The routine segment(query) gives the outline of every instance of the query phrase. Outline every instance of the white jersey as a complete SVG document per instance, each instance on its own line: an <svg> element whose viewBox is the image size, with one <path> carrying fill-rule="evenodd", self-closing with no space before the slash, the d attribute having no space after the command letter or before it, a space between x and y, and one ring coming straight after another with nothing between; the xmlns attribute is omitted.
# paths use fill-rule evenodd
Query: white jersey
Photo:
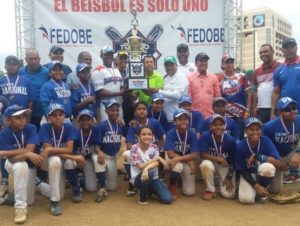
<svg viewBox="0 0 300 226"><path fill-rule="evenodd" d="M197 69L194 63L191 63L189 62L185 65L178 64L178 68L177 70L181 73L187 77L188 77L188 75L196 71L197 71Z"/></svg>

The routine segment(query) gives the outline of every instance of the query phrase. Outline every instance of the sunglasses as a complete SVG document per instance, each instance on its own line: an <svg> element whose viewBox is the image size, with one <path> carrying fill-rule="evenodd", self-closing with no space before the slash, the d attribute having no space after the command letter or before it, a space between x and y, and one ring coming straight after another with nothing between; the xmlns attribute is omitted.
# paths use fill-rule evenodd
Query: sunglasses
<svg viewBox="0 0 300 226"><path fill-rule="evenodd" d="M282 110L282 111L287 112L297 111L297 107L295 105L291 105L283 109Z"/></svg>
<svg viewBox="0 0 300 226"><path fill-rule="evenodd" d="M126 51L119 51L118 54L118 56L127 56L128 55Z"/></svg>

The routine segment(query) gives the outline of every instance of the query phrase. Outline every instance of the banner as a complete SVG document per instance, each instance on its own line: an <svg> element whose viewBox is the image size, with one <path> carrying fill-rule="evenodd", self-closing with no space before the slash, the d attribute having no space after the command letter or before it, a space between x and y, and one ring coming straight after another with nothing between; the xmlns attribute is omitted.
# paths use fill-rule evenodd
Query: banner
<svg viewBox="0 0 300 226"><path fill-rule="evenodd" d="M65 49L64 56L64 63L70 66L74 69L77 63L77 55L82 51L89 51L93 58L93 66L102 64L99 54L101 47L105 45L109 45L113 47L115 51L128 48L127 39L130 35L132 16L129 11L134 8L137 12L139 36L143 38L143 44L144 54L151 54L156 58L157 62L158 71L163 74L165 73L163 66L163 59L167 56L171 55L176 56L176 46L181 43L186 43L190 49L190 54L189 61L193 63L197 53L201 52L205 52L210 56L209 65L209 70L215 72L220 71L220 66L223 48L224 35L223 22L223 0L39 0L34 2L34 9L35 45L41 56L42 63L46 63L50 61L48 56L51 45L58 45Z"/></svg>

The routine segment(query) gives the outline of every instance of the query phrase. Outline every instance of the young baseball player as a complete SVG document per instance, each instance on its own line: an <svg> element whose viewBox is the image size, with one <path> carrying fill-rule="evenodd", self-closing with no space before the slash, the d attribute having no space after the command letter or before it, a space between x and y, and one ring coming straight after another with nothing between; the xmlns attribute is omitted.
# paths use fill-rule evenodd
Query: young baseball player
<svg viewBox="0 0 300 226"><path fill-rule="evenodd" d="M148 118L152 118L157 120L161 125L164 129L166 131L168 131L168 122L166 114L163 109L164 101L164 97L163 95L159 93L156 93L152 95L151 100L152 98L152 103L150 107L148 109Z"/></svg>
<svg viewBox="0 0 300 226"><path fill-rule="evenodd" d="M289 178L291 182L296 180L298 175L298 170L300 163L300 155L296 147L299 141L300 135L300 117L297 113L297 103L289 97L283 97L278 101L277 105L277 109L279 113L279 116L265 124L263 130L263 134L271 139L273 142L283 160L284 166L285 166L282 170L286 171L290 166L290 173ZM270 185L270 190L275 193L277 193L281 191L283 183L283 172L277 169L275 177L272 181ZM293 175L293 168L295 173Z"/></svg>
<svg viewBox="0 0 300 226"><path fill-rule="evenodd" d="M268 192L267 187L275 176L276 168L280 168L282 164L280 160L281 158L275 146L269 138L261 135L262 123L256 117L251 117L245 120L244 124L247 137L240 141L237 145L235 153L235 163L236 171L241 175L238 194L239 202L246 204L254 204L257 197L259 202L265 202L268 198L269 190Z"/></svg>
<svg viewBox="0 0 300 226"><path fill-rule="evenodd" d="M139 190L138 204L148 204L148 197L149 193L155 193L159 198L162 203L168 204L172 204L172 196L168 189L164 183L158 179L158 167L160 162L167 167L167 163L164 159L159 156L159 150L156 145L152 143L153 135L152 129L148 126L142 126L139 130L137 134L139 138L139 142L131 147L130 155L131 161L131 183Z"/></svg>
<svg viewBox="0 0 300 226"><path fill-rule="evenodd" d="M226 117L226 109L227 101L225 98L221 97L216 97L213 99L212 106L213 110L215 114L218 114L224 117L226 121L225 126L225 133L227 133L231 136L236 140L239 140L239 131L235 121L230 117ZM209 119L207 119L203 121L201 128L201 133L203 133L205 131L209 130L209 123L210 123Z"/></svg>
<svg viewBox="0 0 300 226"><path fill-rule="evenodd" d="M49 74L51 78L48 82L47 82L41 87L40 98L40 99L42 103L44 114L47 115L47 111L50 104L52 103L56 103L61 104L64 108L65 113L65 117L68 118L70 117L72 113L71 100L71 90L69 85L62 81L64 73L63 70L63 65L58 61L53 61L49 66Z"/></svg>
<svg viewBox="0 0 300 226"><path fill-rule="evenodd" d="M126 150L123 154L124 162L124 166L130 180L130 150L133 144L134 144L138 143L138 139L137 132L141 126L146 125L150 127L154 131L153 142L153 143L157 144L159 150L161 150L163 146L164 142L164 130L157 120L150 118L147 117L148 114L147 107L146 103L142 102L139 102L135 104L134 112L135 116L135 123L129 127L126 138L127 148L127 152ZM135 194L133 185L129 182L129 188L127 194L129 196L131 196Z"/></svg>
<svg viewBox="0 0 300 226"><path fill-rule="evenodd" d="M224 117L218 114L214 114L209 118L210 124L210 131L205 131L201 136L198 142L198 146L200 154L201 159L204 159L200 165L200 169L203 177L206 184L206 189L203 195L203 200L211 200L215 195L214 174L216 171L219 176L220 191L222 196L225 198L234 198L235 194L235 180L233 176L234 172L234 161L235 141L229 134L225 133L225 127L226 121Z"/></svg>
<svg viewBox="0 0 300 226"><path fill-rule="evenodd" d="M64 107L60 104L54 103L49 105L47 112L48 123L42 125L39 132L40 141L42 144L41 156L47 161L49 176L50 193L51 209L51 213L56 216L61 214L62 212L60 205L60 201L64 195L64 179L62 167L63 169L64 167L67 178L69 179L73 189L73 202L80 202L81 200L80 190L78 182L77 174L75 169L75 165L72 159L68 159L68 155L72 154L74 139L76 138L73 126L69 123L64 123L65 117L65 112ZM62 159L66 159L66 160L62 162Z"/></svg>
<svg viewBox="0 0 300 226"><path fill-rule="evenodd" d="M43 158L37 154L34 153L36 145L39 145L39 140L35 126L31 124L26 124L27 117L30 113L30 110L17 105L12 105L6 109L4 114L7 117L8 127L4 128L0 133L0 158L7 157L5 164L6 169L13 177L13 183L15 199L15 217L14 219L15 223L25 223L27 216L27 204L32 205L34 202L35 182L36 172L34 166L41 166L43 162Z"/></svg>
<svg viewBox="0 0 300 226"><path fill-rule="evenodd" d="M123 126L118 123L118 119L120 110L121 103L115 100L116 99L111 99L110 102L105 102L106 112L108 119L97 126L98 132L97 141L98 145L95 151L96 155L93 156L95 165L99 164L99 172L96 171L100 185L100 189L97 195L96 201L100 202L108 195L106 190L113 191L117 189L117 154L121 148L122 134Z"/></svg>
<svg viewBox="0 0 300 226"><path fill-rule="evenodd" d="M170 160L170 168L171 170L169 176L169 189L172 194L174 200L177 198L176 183L180 175L182 180L182 193L189 196L195 194L195 167L193 161L197 155L193 152L198 152L197 139L196 134L193 130L189 128L189 113L183 109L179 109L174 112L173 116L174 120L175 128L169 130L166 136L166 140L164 148Z"/></svg>

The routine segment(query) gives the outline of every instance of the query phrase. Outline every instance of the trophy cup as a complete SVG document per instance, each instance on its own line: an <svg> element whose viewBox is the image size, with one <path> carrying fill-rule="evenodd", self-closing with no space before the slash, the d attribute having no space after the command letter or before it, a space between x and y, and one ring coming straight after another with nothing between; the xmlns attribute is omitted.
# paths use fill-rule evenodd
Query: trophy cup
<svg viewBox="0 0 300 226"><path fill-rule="evenodd" d="M144 75L144 64L142 60L142 55L143 51L142 44L142 38L141 38L137 36L138 32L137 25L138 27L137 13L135 10L131 10L131 14L132 14L134 18L131 22L132 29L131 30L131 35L128 39L128 52L129 56L128 67L129 76L128 81L128 88L132 90L139 89L148 89L148 80Z"/></svg>

